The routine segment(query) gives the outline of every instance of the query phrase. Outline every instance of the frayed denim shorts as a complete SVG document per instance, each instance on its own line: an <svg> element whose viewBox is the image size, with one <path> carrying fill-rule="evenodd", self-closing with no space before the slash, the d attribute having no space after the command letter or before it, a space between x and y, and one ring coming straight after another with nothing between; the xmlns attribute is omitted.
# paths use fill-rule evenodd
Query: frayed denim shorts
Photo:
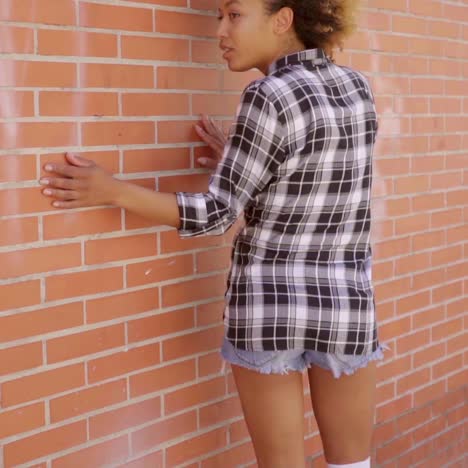
<svg viewBox="0 0 468 468"><path fill-rule="evenodd" d="M350 375L360 368L364 367L371 361L383 359L383 349L389 349L387 345L381 344L372 354L365 356L326 353L312 350L260 351L248 351L236 348L233 345L225 336L224 338L220 352L224 361L222 371L224 374L226 362L240 366L266 374L286 374L290 371L295 371L302 372L313 365L316 365L327 370L331 371L334 377L338 378L343 374Z"/></svg>

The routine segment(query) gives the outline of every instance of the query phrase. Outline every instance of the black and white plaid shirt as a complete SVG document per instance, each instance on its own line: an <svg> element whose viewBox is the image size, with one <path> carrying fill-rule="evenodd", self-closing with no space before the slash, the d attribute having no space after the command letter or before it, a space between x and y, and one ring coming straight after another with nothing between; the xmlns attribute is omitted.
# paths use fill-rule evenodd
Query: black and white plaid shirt
<svg viewBox="0 0 468 468"><path fill-rule="evenodd" d="M371 275L370 210L373 147L377 130L377 121L372 92L363 74L334 64L321 49L310 49L285 56L270 65L267 75L247 86L242 95L235 122L232 126L222 160L210 180L208 193L177 193L181 222L180 237L224 233L244 211L245 226L235 238L224 316L227 338L238 348L257 351L294 349L365 355L377 350L378 342Z"/></svg>

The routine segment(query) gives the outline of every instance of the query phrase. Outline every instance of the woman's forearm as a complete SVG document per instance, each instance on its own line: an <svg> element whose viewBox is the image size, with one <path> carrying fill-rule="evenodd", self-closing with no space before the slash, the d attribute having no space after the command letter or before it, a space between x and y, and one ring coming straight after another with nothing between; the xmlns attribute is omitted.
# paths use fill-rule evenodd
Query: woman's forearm
<svg viewBox="0 0 468 468"><path fill-rule="evenodd" d="M152 221L156 224L167 225L178 229L180 226L180 218L176 195L173 193L156 192L124 181L119 180L117 186L116 194L113 201L113 204Z"/></svg>

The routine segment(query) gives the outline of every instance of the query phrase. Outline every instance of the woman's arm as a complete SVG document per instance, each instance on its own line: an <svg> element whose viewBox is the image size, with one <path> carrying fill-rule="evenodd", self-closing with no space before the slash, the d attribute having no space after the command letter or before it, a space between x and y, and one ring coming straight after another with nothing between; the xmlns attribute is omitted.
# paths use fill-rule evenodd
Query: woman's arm
<svg viewBox="0 0 468 468"><path fill-rule="evenodd" d="M125 182L119 181L121 185L116 198L113 204L150 220L157 224L170 226L179 229L180 225L180 217L178 204L174 193L155 192L139 186Z"/></svg>
<svg viewBox="0 0 468 468"><path fill-rule="evenodd" d="M176 195L171 193L158 193L115 178L91 161L69 153L65 156L69 164L48 163L44 169L55 174L41 178L40 183L46 187L42 192L47 196L54 198L53 206L60 208L71 208L106 205L114 205L128 210L152 221L156 224L168 225L176 228L180 228L180 218Z"/></svg>

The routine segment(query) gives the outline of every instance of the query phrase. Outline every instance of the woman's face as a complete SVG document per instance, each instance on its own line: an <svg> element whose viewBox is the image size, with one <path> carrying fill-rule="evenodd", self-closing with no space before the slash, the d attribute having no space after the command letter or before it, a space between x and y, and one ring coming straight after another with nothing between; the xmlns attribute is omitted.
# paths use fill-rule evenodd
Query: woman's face
<svg viewBox="0 0 468 468"><path fill-rule="evenodd" d="M276 59L279 54L278 45L278 37L274 32L274 25L275 15L267 16L265 11L264 0L220 0L218 11L219 26L217 34L219 45L223 52L223 57L227 62L229 69L233 71L245 71L256 67L266 75L269 64Z"/></svg>

